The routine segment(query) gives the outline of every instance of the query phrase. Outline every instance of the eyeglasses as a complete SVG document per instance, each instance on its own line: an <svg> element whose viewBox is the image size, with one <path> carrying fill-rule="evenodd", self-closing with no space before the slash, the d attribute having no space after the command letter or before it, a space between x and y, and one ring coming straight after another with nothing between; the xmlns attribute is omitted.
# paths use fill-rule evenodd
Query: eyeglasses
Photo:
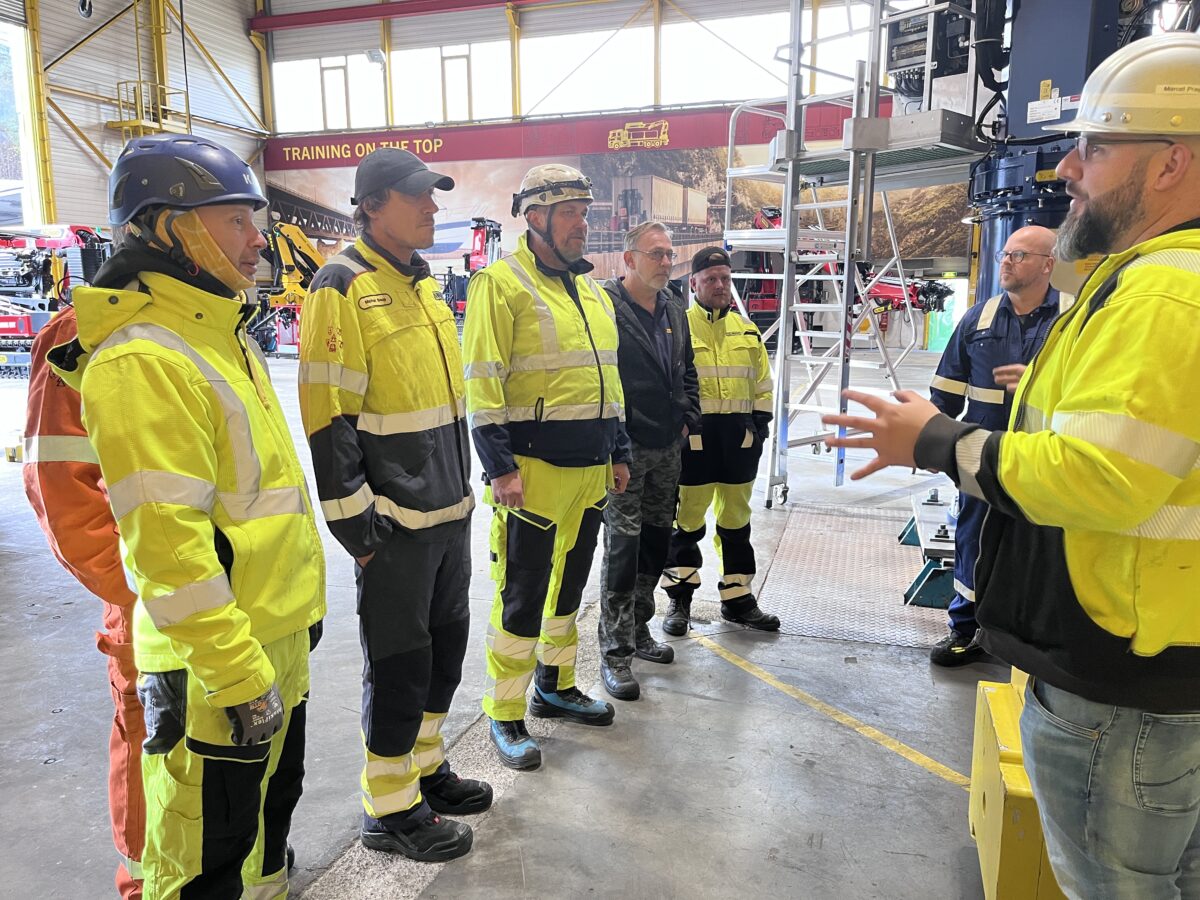
<svg viewBox="0 0 1200 900"><path fill-rule="evenodd" d="M1005 257L1009 257L1014 263L1019 264L1023 262L1027 256L1037 256L1051 258L1051 254L1044 254L1021 250L1010 251L1000 250L994 254L995 263L1003 263Z"/></svg>
<svg viewBox="0 0 1200 900"><path fill-rule="evenodd" d="M673 263L677 258L677 253L672 249L667 250L663 249L657 249L649 251L643 251L635 249L631 252L640 253L647 256L655 262L661 263L665 260Z"/></svg>
<svg viewBox="0 0 1200 900"><path fill-rule="evenodd" d="M1177 143L1171 139L1161 138L1148 138L1144 139L1130 138L1100 138L1092 137L1086 134L1079 134L1076 140L1076 150L1081 161L1087 161L1089 157L1089 148L1108 145L1129 144L1141 144L1152 143L1170 145Z"/></svg>

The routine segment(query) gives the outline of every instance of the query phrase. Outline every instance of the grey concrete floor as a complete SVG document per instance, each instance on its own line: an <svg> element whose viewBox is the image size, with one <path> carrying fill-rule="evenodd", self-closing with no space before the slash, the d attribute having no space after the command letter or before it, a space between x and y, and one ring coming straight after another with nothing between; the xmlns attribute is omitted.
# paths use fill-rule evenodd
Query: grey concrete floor
<svg viewBox="0 0 1200 900"><path fill-rule="evenodd" d="M460 772L494 781L498 799L492 811L475 819L477 843L468 858L443 866L423 866L363 850L357 845L360 664L351 562L321 526L330 567L325 637L314 657L305 790L291 836L299 858L292 893L314 900L383 897L723 897L747 890L764 897L981 897L978 864L966 826L966 792L889 751L716 654L696 637L701 634L782 682L833 706L965 775L969 770L975 680L1007 677L999 666L975 666L955 672L931 671L923 650L812 639L797 635L761 636L710 623L675 643L679 657L671 667L637 662L645 698L618 706L618 721L609 729L530 721L547 755L542 771L517 775L497 766L478 717L483 678L483 635L492 593L486 565L487 509L473 521L472 636L461 686L445 730ZM111 896L115 856L108 833L105 773L111 707L103 658L93 649L99 604L53 561L22 494L19 466L0 463L0 568L9 601L0 607L0 680L10 687L0 713L0 870L22 896L77 899ZM937 478L894 471L835 489L828 456L792 451L792 501L898 508ZM761 581L771 578L770 563L787 521L788 509L763 510L760 480L753 522ZM580 684L599 694L594 637L598 569L594 567L581 618ZM25 382L0 380L0 444L21 427ZM302 449L293 360L272 361L272 375ZM904 367L906 385L927 384L936 357L916 353ZM710 590L717 580L709 550L704 579ZM858 382L880 387L877 374Z"/></svg>

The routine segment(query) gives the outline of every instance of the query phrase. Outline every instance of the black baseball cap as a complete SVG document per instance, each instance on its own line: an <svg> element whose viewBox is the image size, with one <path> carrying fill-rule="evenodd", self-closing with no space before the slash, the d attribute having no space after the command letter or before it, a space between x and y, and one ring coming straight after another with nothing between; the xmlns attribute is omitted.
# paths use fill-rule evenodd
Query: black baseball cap
<svg viewBox="0 0 1200 900"><path fill-rule="evenodd" d="M702 249L693 256L691 264L691 273L695 274L705 269L716 266L723 266L732 267L730 257L727 251L717 246L710 246Z"/></svg>
<svg viewBox="0 0 1200 900"><path fill-rule="evenodd" d="M362 159L355 174L354 195L351 199L351 205L357 205L360 199L374 192L387 188L411 195L419 195L432 187L447 191L454 188L456 182L448 176L431 171L421 159L411 152L397 148L387 147L373 151Z"/></svg>

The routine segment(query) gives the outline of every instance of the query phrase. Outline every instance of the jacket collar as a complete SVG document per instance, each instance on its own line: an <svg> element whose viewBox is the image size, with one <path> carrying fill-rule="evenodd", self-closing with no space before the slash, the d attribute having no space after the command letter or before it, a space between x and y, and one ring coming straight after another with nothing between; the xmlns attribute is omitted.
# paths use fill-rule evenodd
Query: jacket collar
<svg viewBox="0 0 1200 900"><path fill-rule="evenodd" d="M559 269L546 265L537 255L530 244L528 231L519 238L519 249L524 249L534 261L537 269L540 273L550 278L560 279L568 275L574 276L585 275L593 271L594 265L586 259L582 258L571 265L569 269Z"/></svg>
<svg viewBox="0 0 1200 900"><path fill-rule="evenodd" d="M370 263L378 268L381 264L394 270L403 276L411 279L414 287L421 279L432 277L429 264L415 250L407 263L403 262L393 254L386 250L367 234L363 233L359 238L357 243L359 251Z"/></svg>
<svg viewBox="0 0 1200 900"><path fill-rule="evenodd" d="M1056 315L1059 311L1060 300L1058 291L1052 287L1048 287L1047 292L1039 306L1030 312L1048 311ZM1002 291L999 308L1005 310L1016 318L1018 316L1007 291Z"/></svg>
<svg viewBox="0 0 1200 900"><path fill-rule="evenodd" d="M719 310L710 309L694 299L693 304L700 309L709 322L716 322L721 320L728 316L733 307L732 302L729 306Z"/></svg>

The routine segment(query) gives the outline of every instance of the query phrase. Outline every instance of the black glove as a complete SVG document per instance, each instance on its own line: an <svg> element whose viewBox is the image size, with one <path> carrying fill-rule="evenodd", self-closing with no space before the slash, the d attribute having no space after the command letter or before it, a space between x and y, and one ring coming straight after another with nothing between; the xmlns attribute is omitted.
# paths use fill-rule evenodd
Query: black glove
<svg viewBox="0 0 1200 900"><path fill-rule="evenodd" d="M310 653L316 649L323 635L323 619L317 621L309 627L308 631L310 643Z"/></svg>
<svg viewBox="0 0 1200 900"><path fill-rule="evenodd" d="M283 728L284 714L283 704L277 687L273 685L265 694L253 700L234 706L224 708L232 727L232 742L238 746L246 746L266 742Z"/></svg>
<svg viewBox="0 0 1200 900"><path fill-rule="evenodd" d="M765 442L769 439L770 431L770 424L772 417L771 413L755 412L752 415L755 431L760 439Z"/></svg>

